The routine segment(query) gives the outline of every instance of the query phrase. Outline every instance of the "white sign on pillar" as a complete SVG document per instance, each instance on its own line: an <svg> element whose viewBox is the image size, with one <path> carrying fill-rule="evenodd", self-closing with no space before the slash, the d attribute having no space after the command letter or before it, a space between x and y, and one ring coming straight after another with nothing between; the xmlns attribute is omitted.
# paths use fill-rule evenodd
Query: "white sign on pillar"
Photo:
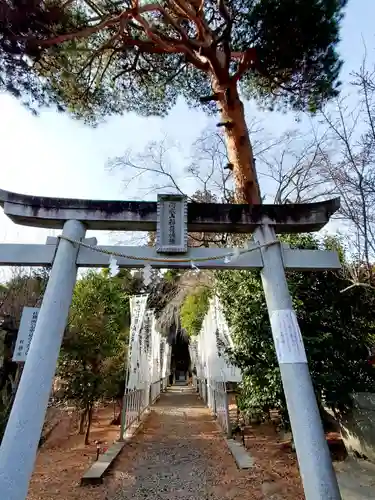
<svg viewBox="0 0 375 500"><path fill-rule="evenodd" d="M15 362L25 362L30 346L33 335L35 329L40 308L30 307L24 307L23 310L15 346L12 360Z"/></svg>
<svg viewBox="0 0 375 500"><path fill-rule="evenodd" d="M285 310L277 310L272 312L270 320L271 320L271 327L275 345L277 357L280 364L293 363L307 363L307 360L302 337L297 318L295 312L289 308Z"/></svg>
<svg viewBox="0 0 375 500"><path fill-rule="evenodd" d="M187 200L185 195L158 195L157 212L157 234L156 251L159 253L187 253Z"/></svg>

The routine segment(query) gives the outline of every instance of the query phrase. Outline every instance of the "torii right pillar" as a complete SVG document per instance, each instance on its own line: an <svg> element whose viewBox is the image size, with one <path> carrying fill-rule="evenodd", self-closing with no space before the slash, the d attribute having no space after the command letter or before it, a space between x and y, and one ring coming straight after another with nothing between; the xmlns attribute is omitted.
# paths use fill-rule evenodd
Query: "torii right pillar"
<svg viewBox="0 0 375 500"><path fill-rule="evenodd" d="M279 365L301 476L306 500L342 500L324 432L318 407L309 370L302 337L294 310L285 275L281 244L277 243L262 248L263 267L261 275ZM254 236L255 241L262 245L273 243L276 239L274 228L270 225L265 224L256 229Z"/></svg>

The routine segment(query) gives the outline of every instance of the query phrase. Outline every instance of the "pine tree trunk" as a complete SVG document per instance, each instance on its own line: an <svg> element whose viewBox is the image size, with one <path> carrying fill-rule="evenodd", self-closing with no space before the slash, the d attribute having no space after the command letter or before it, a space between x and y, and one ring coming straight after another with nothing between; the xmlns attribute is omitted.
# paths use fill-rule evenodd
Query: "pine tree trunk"
<svg viewBox="0 0 375 500"><path fill-rule="evenodd" d="M94 405L90 404L87 410L88 418L87 428L85 438L85 445L88 445L89 443L89 438L92 421L93 411L93 406Z"/></svg>
<svg viewBox="0 0 375 500"><path fill-rule="evenodd" d="M252 205L261 203L260 193L253 154L252 146L250 140L245 118L244 107L238 93L237 84L232 84L230 88L223 92L218 84L213 83L213 90L218 96L218 104L221 116L221 126L223 127L227 145L227 152L233 173L235 188L235 199L236 203L244 203Z"/></svg>

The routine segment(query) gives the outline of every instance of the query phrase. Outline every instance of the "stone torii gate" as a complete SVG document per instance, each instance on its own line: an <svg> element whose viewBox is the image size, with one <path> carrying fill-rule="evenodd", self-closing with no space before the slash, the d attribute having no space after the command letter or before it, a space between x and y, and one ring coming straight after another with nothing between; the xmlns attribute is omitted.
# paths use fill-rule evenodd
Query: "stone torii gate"
<svg viewBox="0 0 375 500"><path fill-rule="evenodd" d="M6 215L16 224L63 230L59 238L47 238L47 244L0 244L0 266L52 266L50 276L21 379L0 450L0 497L9 500L25 500L36 454L70 305L78 267L108 267L108 255L115 256L119 267L137 268L151 265L156 268L246 269L256 268L260 270L295 443L300 471L307 500L337 500L341 498L322 426L309 371L302 338L288 289L284 270L319 270L336 269L340 267L337 253L328 251L291 249L279 243L275 234L317 231L326 225L330 217L339 207L339 199L317 203L298 205L261 205L257 206L202 203L187 203L185 197L178 195L158 195L158 202L108 201L50 198L22 195L0 190L0 202ZM95 239L84 239L87 230L157 231L157 244L155 248L145 247L98 246ZM187 248L187 232L253 233L253 242L245 249Z"/></svg>

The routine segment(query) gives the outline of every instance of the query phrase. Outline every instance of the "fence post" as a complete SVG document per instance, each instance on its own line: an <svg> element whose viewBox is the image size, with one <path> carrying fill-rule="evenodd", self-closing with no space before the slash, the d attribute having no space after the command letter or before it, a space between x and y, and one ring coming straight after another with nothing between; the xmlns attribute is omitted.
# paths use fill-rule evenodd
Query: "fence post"
<svg viewBox="0 0 375 500"><path fill-rule="evenodd" d="M60 239L40 311L22 375L2 442L0 450L0 485L1 497L8 500L24 500L27 494L29 481L31 477L49 398L51 391L59 353L68 315L77 273L76 259L79 247L66 240ZM81 240L85 234L85 229L82 223L76 220L68 220L64 225L62 235L75 240Z"/></svg>
<svg viewBox="0 0 375 500"><path fill-rule="evenodd" d="M229 400L227 391L225 389L224 396L224 404L225 416L227 431L227 437L230 438L232 437L232 433L230 417L229 406Z"/></svg>
<svg viewBox="0 0 375 500"><path fill-rule="evenodd" d="M302 479L306 500L342 500L328 447L325 437L307 362L302 338L300 333L286 279L280 244L274 244L262 249L263 265L261 276L264 291L284 389L300 471ZM273 242L276 238L274 230L270 225L262 225L254 233L255 240L264 245Z"/></svg>
<svg viewBox="0 0 375 500"><path fill-rule="evenodd" d="M143 389L139 389L137 393L137 409L138 419L140 422L142 410L142 403Z"/></svg>
<svg viewBox="0 0 375 500"><path fill-rule="evenodd" d="M128 389L125 387L123 398L122 408L121 413L121 421L120 434L119 441L123 441L126 428L127 427L126 422L128 414L129 409L128 406L129 397L128 393L129 393Z"/></svg>
<svg viewBox="0 0 375 500"><path fill-rule="evenodd" d="M212 407L211 409L213 414L216 419L217 417L217 391L216 382L214 382L213 390L211 390L211 395Z"/></svg>

